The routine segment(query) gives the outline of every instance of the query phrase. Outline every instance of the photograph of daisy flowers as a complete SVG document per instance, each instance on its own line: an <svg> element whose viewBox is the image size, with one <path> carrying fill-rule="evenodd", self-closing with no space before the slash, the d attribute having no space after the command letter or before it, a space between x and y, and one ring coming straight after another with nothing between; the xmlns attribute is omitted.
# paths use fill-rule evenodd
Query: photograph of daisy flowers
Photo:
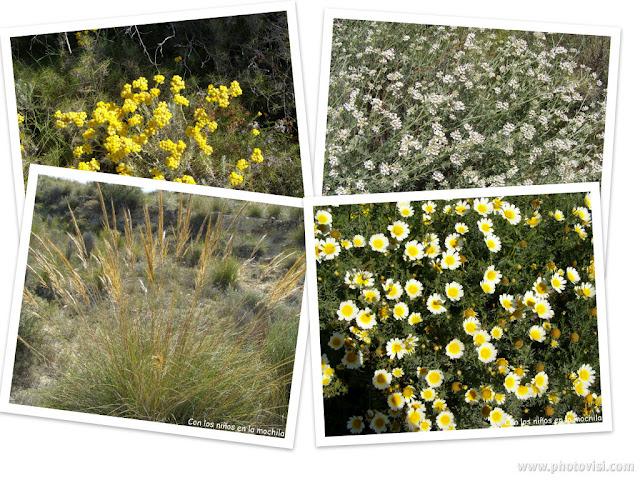
<svg viewBox="0 0 640 480"><path fill-rule="evenodd" d="M333 17L330 51L330 66L323 72L328 83L326 116L321 112L319 158L324 158L323 170L319 170L323 193L336 195L398 191L411 191L600 181L608 162L605 144L605 122L611 129L612 115L607 116L607 103L610 89L615 93L615 71L609 76L617 55L615 35L547 33L534 31L487 28L418 23L426 20L416 16L415 23L403 23L369 15L373 20Z"/></svg>
<svg viewBox="0 0 640 480"><path fill-rule="evenodd" d="M301 311L305 269L303 208L154 189L159 182L146 181L144 187L82 180L86 173L49 169L66 173L38 175L31 229L24 232L26 265L17 271L21 296L16 297L17 312L13 318L17 333L7 357L8 380L3 391L10 404L178 425L190 431L211 429L285 438Z"/></svg>
<svg viewBox="0 0 640 480"><path fill-rule="evenodd" d="M303 197L303 182L287 11L242 15L9 37L14 89L9 86L9 95L15 94L23 173L25 179L30 163L275 194Z"/></svg>
<svg viewBox="0 0 640 480"><path fill-rule="evenodd" d="M321 374L325 437L408 432L419 432L598 423L603 422L603 376L597 302L601 302L603 286L596 277L596 265L601 265L601 245L594 242L594 232L602 228L592 207L592 191L588 188L567 193L518 194L415 201L381 201L362 203L357 196L337 205L328 200L318 201L312 212L315 244L320 361L314 366Z"/></svg>

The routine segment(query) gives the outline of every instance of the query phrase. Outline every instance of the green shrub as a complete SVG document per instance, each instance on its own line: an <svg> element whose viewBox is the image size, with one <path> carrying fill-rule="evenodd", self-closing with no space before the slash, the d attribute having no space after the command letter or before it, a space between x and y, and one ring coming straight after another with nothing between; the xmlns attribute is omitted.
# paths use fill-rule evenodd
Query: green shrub
<svg viewBox="0 0 640 480"><path fill-rule="evenodd" d="M213 284L223 289L230 287L235 285L238 279L240 264L238 260L232 257L225 257L227 258L222 258L215 261L212 267L211 278Z"/></svg>
<svg viewBox="0 0 640 480"><path fill-rule="evenodd" d="M258 218L262 218L264 209L263 208L260 204L251 204L249 208L247 210L247 216L252 217Z"/></svg>
<svg viewBox="0 0 640 480"><path fill-rule="evenodd" d="M266 209L266 217L272 219L277 219L279 218L281 214L282 208L280 205L268 205Z"/></svg>

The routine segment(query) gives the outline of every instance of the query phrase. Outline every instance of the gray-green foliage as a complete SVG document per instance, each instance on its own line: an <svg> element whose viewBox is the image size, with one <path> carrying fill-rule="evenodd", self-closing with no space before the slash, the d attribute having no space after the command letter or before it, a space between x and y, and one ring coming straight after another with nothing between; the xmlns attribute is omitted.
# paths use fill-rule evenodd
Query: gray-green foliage
<svg viewBox="0 0 640 480"><path fill-rule="evenodd" d="M334 23L325 155L324 192L339 194L398 190L405 191L600 180L602 165L609 41L608 37L535 33L531 32L338 19Z"/></svg>

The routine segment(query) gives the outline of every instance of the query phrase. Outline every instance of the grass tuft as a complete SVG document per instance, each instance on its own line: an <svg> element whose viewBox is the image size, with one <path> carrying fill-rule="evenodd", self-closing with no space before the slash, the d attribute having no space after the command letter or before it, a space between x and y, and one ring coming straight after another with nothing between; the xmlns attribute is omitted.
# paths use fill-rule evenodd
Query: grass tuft
<svg viewBox="0 0 640 480"><path fill-rule="evenodd" d="M233 286L237 283L240 267L240 262L233 257L226 257L216 261L212 267L211 280L215 286L225 289Z"/></svg>

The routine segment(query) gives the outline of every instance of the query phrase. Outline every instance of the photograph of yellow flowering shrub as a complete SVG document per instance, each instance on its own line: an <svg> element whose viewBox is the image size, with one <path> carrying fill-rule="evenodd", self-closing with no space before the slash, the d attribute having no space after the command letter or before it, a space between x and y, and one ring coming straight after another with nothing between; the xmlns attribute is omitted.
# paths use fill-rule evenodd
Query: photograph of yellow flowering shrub
<svg viewBox="0 0 640 480"><path fill-rule="evenodd" d="M73 180L39 174L30 235L24 239L29 248L27 263L17 275L24 277L18 330L14 358L9 400L11 404L170 424L285 438L302 303L305 264L302 208L166 191L137 186L79 181L79 171Z"/></svg>
<svg viewBox="0 0 640 480"><path fill-rule="evenodd" d="M462 198L456 200L402 201L314 207L314 222L323 400L325 437L441 430L496 428L602 422L602 401L593 228L590 193L547 194Z"/></svg>
<svg viewBox="0 0 640 480"><path fill-rule="evenodd" d="M24 36L10 38L23 170L25 175L31 163L171 181L303 197L303 184L287 18L287 12L257 14Z"/></svg>

